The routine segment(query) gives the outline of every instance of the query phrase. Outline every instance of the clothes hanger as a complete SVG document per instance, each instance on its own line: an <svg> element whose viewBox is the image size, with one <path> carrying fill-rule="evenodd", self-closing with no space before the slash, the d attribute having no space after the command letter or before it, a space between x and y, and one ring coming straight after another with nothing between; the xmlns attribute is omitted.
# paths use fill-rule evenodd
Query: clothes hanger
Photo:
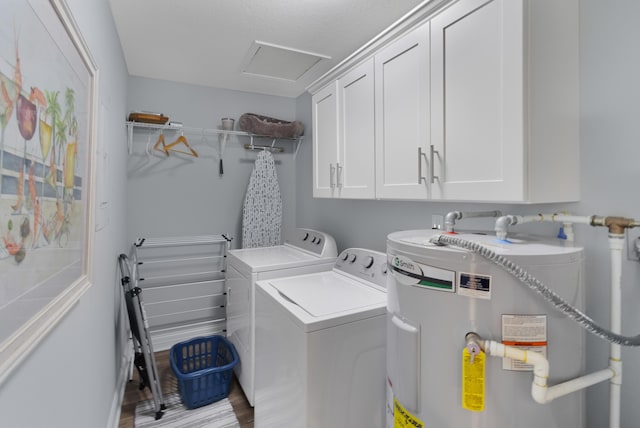
<svg viewBox="0 0 640 428"><path fill-rule="evenodd" d="M181 134L175 141L168 145L163 149L167 152L167 156L169 151L185 154L196 157L199 157L198 153L190 146L186 138ZM189 151L186 151L174 149L175 146L182 143L187 147Z"/></svg>
<svg viewBox="0 0 640 428"><path fill-rule="evenodd" d="M165 139L163 133L161 132L156 143L154 144L153 149L164 152L166 156L169 156L169 153L167 151L167 146L165 143ZM161 145L162 147L159 146Z"/></svg>

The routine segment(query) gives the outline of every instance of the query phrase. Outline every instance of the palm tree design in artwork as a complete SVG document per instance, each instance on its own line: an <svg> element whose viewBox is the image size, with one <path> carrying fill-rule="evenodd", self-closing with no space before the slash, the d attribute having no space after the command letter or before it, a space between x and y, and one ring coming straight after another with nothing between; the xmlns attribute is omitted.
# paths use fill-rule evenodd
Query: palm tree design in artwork
<svg viewBox="0 0 640 428"><path fill-rule="evenodd" d="M77 156L78 144L77 140L78 132L78 123L75 114L75 91L71 88L67 88L65 92L65 103L66 109L64 119L67 136L71 139L70 143L66 144L66 153L63 166L64 178L64 191L65 211L66 213L66 205L71 202L73 196L73 192L75 173L75 161Z"/></svg>
<svg viewBox="0 0 640 428"><path fill-rule="evenodd" d="M50 124L52 128L51 133L57 142L57 135L56 130L61 112L61 108L58 101L59 91L51 91L45 90L45 95L47 102L46 114L51 118ZM47 182L57 194L57 172L55 152L55 142L54 144L54 148L51 152L49 174L45 177Z"/></svg>

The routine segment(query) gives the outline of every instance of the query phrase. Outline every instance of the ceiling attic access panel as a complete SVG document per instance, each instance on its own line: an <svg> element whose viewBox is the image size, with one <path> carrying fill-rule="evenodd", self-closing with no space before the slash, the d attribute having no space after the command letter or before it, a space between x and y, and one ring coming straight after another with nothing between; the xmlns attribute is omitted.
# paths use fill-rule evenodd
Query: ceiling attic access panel
<svg viewBox="0 0 640 428"><path fill-rule="evenodd" d="M242 69L242 73L247 76L265 78L285 80L294 82L300 79L319 63L324 60L329 60L331 57L324 55L305 51L260 41L255 41L250 49Z"/></svg>

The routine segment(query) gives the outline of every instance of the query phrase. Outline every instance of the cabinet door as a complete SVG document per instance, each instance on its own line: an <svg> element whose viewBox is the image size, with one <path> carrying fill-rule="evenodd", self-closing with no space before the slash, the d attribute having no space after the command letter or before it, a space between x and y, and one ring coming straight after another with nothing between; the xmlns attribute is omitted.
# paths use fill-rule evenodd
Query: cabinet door
<svg viewBox="0 0 640 428"><path fill-rule="evenodd" d="M523 9L522 0L461 0L433 18L431 22L431 138L437 152L435 172L438 178L433 186L434 197L451 200L488 201L519 201L524 198L525 156L524 136Z"/></svg>
<svg viewBox="0 0 640 428"><path fill-rule="evenodd" d="M429 195L429 180L422 178L428 175L428 169L426 151L429 146L429 77L428 73L429 39L428 22L389 45L375 55L375 76L376 188L376 198L409 199L426 199Z"/></svg>
<svg viewBox="0 0 640 428"><path fill-rule="evenodd" d="M339 158L336 173L336 185L339 196L349 198L375 198L374 157L374 73L373 58L353 69L338 81L339 104Z"/></svg>
<svg viewBox="0 0 640 428"><path fill-rule="evenodd" d="M338 115L337 82L333 82L312 96L313 144L313 197L333 197L336 186L336 172L338 160Z"/></svg>

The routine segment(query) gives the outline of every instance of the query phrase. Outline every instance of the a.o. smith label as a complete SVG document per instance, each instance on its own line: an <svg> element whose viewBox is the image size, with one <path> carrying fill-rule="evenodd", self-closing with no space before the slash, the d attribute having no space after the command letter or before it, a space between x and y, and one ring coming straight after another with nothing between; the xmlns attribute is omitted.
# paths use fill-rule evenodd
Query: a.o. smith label
<svg viewBox="0 0 640 428"><path fill-rule="evenodd" d="M411 285L449 292L455 292L455 272L418 263L406 257L400 256L393 256L390 261L392 273L399 282L406 285Z"/></svg>

